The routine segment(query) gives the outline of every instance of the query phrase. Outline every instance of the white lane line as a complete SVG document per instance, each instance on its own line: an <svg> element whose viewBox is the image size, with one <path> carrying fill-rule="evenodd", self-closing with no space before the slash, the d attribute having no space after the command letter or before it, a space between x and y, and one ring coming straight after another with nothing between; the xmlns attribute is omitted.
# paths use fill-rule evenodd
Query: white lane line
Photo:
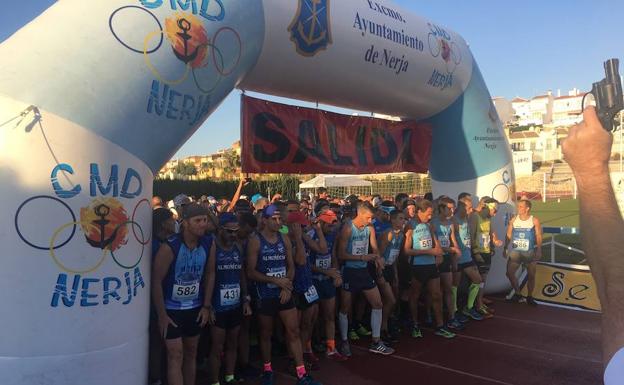
<svg viewBox="0 0 624 385"><path fill-rule="evenodd" d="M566 330L584 332L584 333L601 335L600 330L593 330L578 328L563 326L547 323L535 321L519 319L515 318L502 316L498 315L494 315L496 319L501 319L513 321L530 324Z"/></svg>
<svg viewBox="0 0 624 385"><path fill-rule="evenodd" d="M552 352L513 344L492 340L482 338L468 335L464 334L457 334L457 338L464 338L479 341L481 342L495 344L512 348L534 352L548 355L552 355L570 359L599 364L603 364L601 360L595 360L583 358L576 356L570 355L563 353Z"/></svg>
<svg viewBox="0 0 624 385"><path fill-rule="evenodd" d="M481 380L503 385L514 385L514 384L490 378L459 370L458 369L454 369L439 365L402 356L395 354L388 356L388 358L391 358L418 364L450 372L462 375L467 376ZM352 344L352 348L364 351L368 351L368 349L353 345Z"/></svg>

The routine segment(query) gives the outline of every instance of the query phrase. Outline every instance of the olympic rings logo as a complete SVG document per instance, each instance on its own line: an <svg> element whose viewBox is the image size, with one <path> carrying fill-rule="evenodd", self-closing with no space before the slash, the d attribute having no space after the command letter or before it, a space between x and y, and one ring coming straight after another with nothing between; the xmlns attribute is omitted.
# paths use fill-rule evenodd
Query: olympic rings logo
<svg viewBox="0 0 624 385"><path fill-rule="evenodd" d="M152 61L150 55L158 51L162 47L165 37L172 35L161 23L155 15L149 10L140 6L128 5L116 9L109 17L109 28L113 36L122 46L135 53L143 55L145 63L157 80L169 86L179 85L188 79L190 74L198 90L205 94L210 94L217 88L223 78L233 73L238 67L242 54L242 41L238 32L230 27L221 27L214 34L211 41L202 42L196 45L195 52L205 51L206 55L199 64L192 65L194 57L186 52L178 54L174 47L174 52L184 64L184 69L180 75L167 79L156 67ZM115 19L123 18L123 14L130 10L147 13L155 23L155 28L144 37L142 47L134 47L122 37L121 29L116 26ZM188 33L191 29L191 23L184 18L179 18L176 23L182 31L174 34L181 37L185 50L188 48L187 42L194 37ZM214 67L213 76L202 74L200 68ZM202 84L199 80L203 77L213 77L209 84ZM158 42L152 47L153 42L158 36ZM202 33L206 32L203 27L198 27ZM223 52L226 47L228 52Z"/></svg>
<svg viewBox="0 0 624 385"><path fill-rule="evenodd" d="M114 228L113 234L117 234L121 229L130 226L132 230L132 236L141 246L141 251L139 257L130 263L125 262L115 253L114 248L109 244L103 247L101 255L96 259L79 268L70 266L57 255L58 250L70 243L76 234L78 225L83 229L99 230L94 222L82 220L77 220L76 216L69 205L57 197L46 195L38 195L27 199L16 210L14 221L16 231L21 240L31 247L40 250L48 251L54 263L63 271L75 274L86 274L97 270L103 263L109 252L114 263L121 268L130 270L139 265L144 255L145 246L151 241L152 233L145 234L143 228L136 220L137 211L144 202L147 208L151 210L150 202L145 198L140 200L134 208L131 218L117 224ZM69 212L71 220L55 228L47 244L43 244L32 239L32 235L26 236L22 217L29 206L35 202L48 200L58 204ZM61 235L69 232L69 236L59 239ZM89 258L81 257L83 261ZM72 231L67 231L70 227Z"/></svg>

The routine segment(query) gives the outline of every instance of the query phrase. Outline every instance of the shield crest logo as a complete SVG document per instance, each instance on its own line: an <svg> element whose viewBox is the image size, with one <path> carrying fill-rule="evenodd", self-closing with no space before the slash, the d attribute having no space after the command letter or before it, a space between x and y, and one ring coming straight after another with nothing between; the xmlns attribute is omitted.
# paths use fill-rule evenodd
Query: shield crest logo
<svg viewBox="0 0 624 385"><path fill-rule="evenodd" d="M295 44L298 53L304 56L311 57L321 50L326 49L328 45L332 43L331 33L330 29L329 0L298 0L298 9L288 29L292 40Z"/></svg>

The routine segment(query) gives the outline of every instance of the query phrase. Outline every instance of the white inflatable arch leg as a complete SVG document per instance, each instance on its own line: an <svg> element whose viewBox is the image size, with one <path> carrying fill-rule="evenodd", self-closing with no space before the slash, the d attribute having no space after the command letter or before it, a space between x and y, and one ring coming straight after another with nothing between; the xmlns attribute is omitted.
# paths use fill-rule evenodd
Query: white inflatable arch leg
<svg viewBox="0 0 624 385"><path fill-rule="evenodd" d="M4 309L0 334L0 385L146 384L146 373L151 253L151 199L153 176L235 87L341 106L428 121L432 125L434 138L431 165L434 193L454 196L462 190L511 202L513 197L513 175L508 147L482 78L465 41L458 34L412 14L387 1L285 0L242 1L204 0L62 0L0 45L0 207L4 215L0 223L2 302Z"/></svg>

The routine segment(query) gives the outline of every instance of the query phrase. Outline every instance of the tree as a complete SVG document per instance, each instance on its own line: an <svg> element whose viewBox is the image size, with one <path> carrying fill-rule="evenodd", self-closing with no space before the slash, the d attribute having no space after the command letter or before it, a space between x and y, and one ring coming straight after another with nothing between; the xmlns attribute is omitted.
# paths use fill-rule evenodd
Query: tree
<svg viewBox="0 0 624 385"><path fill-rule="evenodd" d="M194 164L190 163L180 162L174 167L173 171L176 173L181 175L192 176L197 174L197 170Z"/></svg>
<svg viewBox="0 0 624 385"><path fill-rule="evenodd" d="M224 175L229 176L233 178L237 168L239 168L241 163L238 155L235 151L230 149L224 152L222 157L223 161L223 167Z"/></svg>

